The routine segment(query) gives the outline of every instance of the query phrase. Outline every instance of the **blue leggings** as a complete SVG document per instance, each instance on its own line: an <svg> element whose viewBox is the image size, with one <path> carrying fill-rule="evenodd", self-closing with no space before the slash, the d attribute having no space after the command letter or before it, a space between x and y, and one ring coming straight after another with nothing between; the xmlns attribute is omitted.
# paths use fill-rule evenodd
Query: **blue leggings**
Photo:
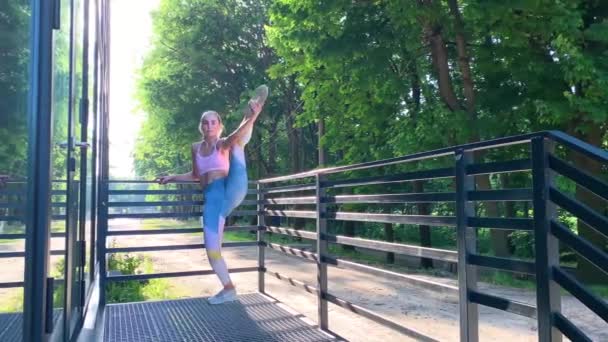
<svg viewBox="0 0 608 342"><path fill-rule="evenodd" d="M229 216L232 211L242 203L247 194L248 188L248 180L244 149L240 147L234 147L231 151L230 166L229 173L226 178L225 187L225 195L222 210L222 216L225 218Z"/></svg>
<svg viewBox="0 0 608 342"><path fill-rule="evenodd" d="M205 201L203 209L202 221L204 232L204 242L208 257L209 262L212 268L217 275L224 286L230 283L231 281L225 261L221 255L221 248L225 219L221 214L225 195L225 178L214 180L204 188L204 199Z"/></svg>
<svg viewBox="0 0 608 342"><path fill-rule="evenodd" d="M226 217L241 203L247 194L248 186L248 182L246 166L243 148L236 147L232 149L231 153L229 174L226 178L218 179L205 186L204 195L205 202L203 210L202 222L204 231L204 242L210 264L224 286L232 282L231 281L225 261L221 254L221 248Z"/></svg>

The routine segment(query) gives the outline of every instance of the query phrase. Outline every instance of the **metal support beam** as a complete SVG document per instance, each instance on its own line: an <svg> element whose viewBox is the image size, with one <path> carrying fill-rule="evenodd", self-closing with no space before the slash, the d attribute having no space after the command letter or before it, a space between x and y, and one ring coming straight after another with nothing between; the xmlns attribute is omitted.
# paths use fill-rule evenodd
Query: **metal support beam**
<svg viewBox="0 0 608 342"><path fill-rule="evenodd" d="M97 33L99 41L100 51L100 72L99 95L100 109L99 114L100 118L99 123L99 159L100 163L99 172L99 179L100 185L98 203L98 238L97 242L100 284L99 282L100 291L99 306L104 307L106 303L106 281L107 277L106 246L106 242L108 226L109 171L109 92L110 42L109 29L110 13L109 2L104 0L99 1L100 20Z"/></svg>
<svg viewBox="0 0 608 342"><path fill-rule="evenodd" d="M470 293L477 290L477 267L467 263L469 255L476 253L476 235L477 229L472 229L468 227L468 223L469 217L475 216L474 204L469 201L468 194L474 190L474 177L467 174L467 166L472 164L473 158L472 152L463 150L458 150L455 154L456 162L455 166L456 182L456 207L457 229L458 267L459 293L460 321L460 341L470 341L475 342L479 340L478 331L478 305L471 300Z"/></svg>
<svg viewBox="0 0 608 342"><path fill-rule="evenodd" d="M561 299L559 286L552 278L552 266L559 266L559 258L558 241L556 237L550 233L550 221L557 216L555 205L550 201L549 192L554 179L553 172L549 167L549 154L554 150L554 143L542 137L534 137L532 141L532 161L534 221L534 226L536 261L537 302L538 318L538 335L539 341L546 341L557 342L562 340L562 334L553 324L552 318L554 313L560 313Z"/></svg>
<svg viewBox="0 0 608 342"><path fill-rule="evenodd" d="M46 277L48 270L50 231L51 166L52 102L52 65L53 43L52 34L55 10L53 1L31 1L31 34L29 74L28 122L29 126L28 151L27 214L26 231L26 249L25 268L23 341L43 341L46 331L51 331L53 327L45 327L47 306L53 304L46 301L46 292L54 290L47 287Z"/></svg>
<svg viewBox="0 0 608 342"><path fill-rule="evenodd" d="M327 301L324 296L327 292L327 285L328 281L327 270L327 266L322 257L328 253L328 244L325 238L327 231L326 206L324 203L323 198L325 194L325 190L321 186L324 176L321 174L316 174L316 216L317 220L316 224L317 228L317 251L318 255L317 268L318 269L317 276L318 282L317 289L319 290L318 295L318 325L321 330L328 330L328 306Z"/></svg>
<svg viewBox="0 0 608 342"><path fill-rule="evenodd" d="M265 228L261 228L257 230L258 252L258 291L261 293L265 293L265 246L264 242L265 236ZM257 182L257 213L258 211L257 219L258 227L265 227L264 206L264 201L263 184Z"/></svg>

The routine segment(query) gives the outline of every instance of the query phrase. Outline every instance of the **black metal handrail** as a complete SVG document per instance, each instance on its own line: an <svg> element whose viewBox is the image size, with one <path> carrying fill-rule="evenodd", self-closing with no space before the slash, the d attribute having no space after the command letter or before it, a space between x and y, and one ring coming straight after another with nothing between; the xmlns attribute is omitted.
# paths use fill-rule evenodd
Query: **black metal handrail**
<svg viewBox="0 0 608 342"><path fill-rule="evenodd" d="M558 222L553 206L557 205L588 224L604 235L608 237L608 220L604 214L597 212L558 190L553 184L551 169L608 201L608 184L595 176L577 169L553 154L553 147L556 143L600 162L608 163L608 152L558 131L542 132L467 144L378 161L312 170L300 173L263 179L259 181L261 191L264 195L260 210L265 216L292 217L317 220L316 232L300 231L287 227L260 225L267 232L317 241L317 252L313 253L277 244L265 244L268 248L300 257L304 260L317 263L319 272L316 286L266 270L270 274L318 296L319 326L328 330L328 301L362 315L417 339L433 339L337 297L327 291L327 265L351 269L391 278L443 292L460 295L461 340L478 341L478 316L477 305L484 305L538 320L539 341L553 341L558 331L569 337L588 338L580 329L561 314L559 304L561 295L551 283L557 284L569 292L608 323L608 305L590 291L560 266L556 241L561 241L597 266L599 270L607 273L608 255ZM421 224L429 226L456 227L458 252L327 234L326 229L328 220ZM375 250L447 261L458 264L459 287L455 288L329 256L326 243L342 244ZM476 239L472 228L521 230L535 233L535 262L480 255L471 243ZM477 267L534 275L537 279L537 305L533 306L477 291ZM328 211L326 206L348 203L420 203L450 202L456 204L455 216L411 215ZM328 189L397 183L452 178L456 184L456 192L347 195L325 194ZM455 157L452 167L377 176L328 180L326 176L353 171L450 156ZM533 188L475 191L472 177L476 175L508 172L532 172ZM472 203L489 201L528 201L533 203L534 218L477 217ZM530 159L475 164L472 157L473 152L515 145L530 145ZM316 210L296 208L299 205L308 205L316 203ZM297 180L303 184L280 184ZM287 204L290 208L276 208Z"/></svg>
<svg viewBox="0 0 608 342"><path fill-rule="evenodd" d="M263 184L312 177L318 174L329 174L390 165L406 162L410 162L453 155L457 150L475 151L520 144L528 143L534 138L549 138L583 154L602 162L608 161L608 152L590 144L559 131L543 131L540 132L495 139L479 142L465 144L418 153L405 156L370 162L312 170L294 174L263 179L258 181Z"/></svg>

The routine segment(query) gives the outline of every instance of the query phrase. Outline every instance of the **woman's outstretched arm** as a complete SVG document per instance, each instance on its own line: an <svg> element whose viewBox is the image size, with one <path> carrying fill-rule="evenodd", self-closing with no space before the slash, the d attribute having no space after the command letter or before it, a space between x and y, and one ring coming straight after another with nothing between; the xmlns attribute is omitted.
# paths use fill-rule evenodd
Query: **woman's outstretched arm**
<svg viewBox="0 0 608 342"><path fill-rule="evenodd" d="M160 184L166 184L170 182L183 181L199 181L199 174L195 159L195 153L198 153L197 150L198 145L196 143L192 145L191 151L192 153L192 171L186 173L173 175L163 176L158 177L154 180Z"/></svg>

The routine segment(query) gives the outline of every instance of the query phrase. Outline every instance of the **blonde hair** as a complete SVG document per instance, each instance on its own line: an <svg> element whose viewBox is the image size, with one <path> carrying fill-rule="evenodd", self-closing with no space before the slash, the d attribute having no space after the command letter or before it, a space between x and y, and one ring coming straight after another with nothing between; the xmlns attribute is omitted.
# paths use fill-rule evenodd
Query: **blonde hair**
<svg viewBox="0 0 608 342"><path fill-rule="evenodd" d="M221 137L224 127L221 116L220 116L218 112L210 110L203 112L200 119L198 129L201 135L204 137L204 134L202 128L202 123L205 118L210 115L215 115L218 120L220 124L220 128L218 136L218 138Z"/></svg>

